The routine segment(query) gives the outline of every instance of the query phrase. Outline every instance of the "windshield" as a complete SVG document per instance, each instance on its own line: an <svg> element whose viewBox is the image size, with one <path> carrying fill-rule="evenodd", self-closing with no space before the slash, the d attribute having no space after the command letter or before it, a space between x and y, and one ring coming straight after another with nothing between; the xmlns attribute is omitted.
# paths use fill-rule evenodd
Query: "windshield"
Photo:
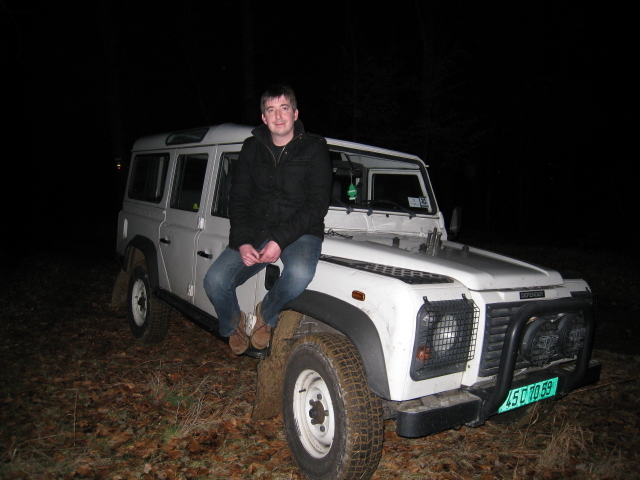
<svg viewBox="0 0 640 480"><path fill-rule="evenodd" d="M436 214L436 208L428 182L425 178L420 165L409 160L384 158L341 151L331 151L334 179L331 205L347 208L401 212L412 214Z"/></svg>

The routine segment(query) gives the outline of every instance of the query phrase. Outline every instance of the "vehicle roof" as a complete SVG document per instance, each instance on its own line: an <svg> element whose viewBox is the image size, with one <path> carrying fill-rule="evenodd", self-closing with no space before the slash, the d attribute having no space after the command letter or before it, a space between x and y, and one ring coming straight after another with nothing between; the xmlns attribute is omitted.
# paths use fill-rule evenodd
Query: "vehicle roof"
<svg viewBox="0 0 640 480"><path fill-rule="evenodd" d="M208 127L208 130L201 141L196 143L182 143L178 145L167 145L168 138L179 131L150 135L139 138L134 144L133 151L149 150L153 150L179 147L200 146L204 145L221 144L241 143L247 138L251 136L251 132L255 127L226 123L228 124L215 125Z"/></svg>
<svg viewBox="0 0 640 480"><path fill-rule="evenodd" d="M199 142L189 143L183 143L172 145L166 144L169 137L181 131L150 135L139 138L134 144L132 151L145 151L181 147L193 147L207 145L242 143L244 140L252 135L252 130L256 127L226 123L224 124L209 126L206 133ZM395 156L415 160L422 161L417 156L409 154L363 144L330 138L326 138L328 144L348 150L363 151L385 155ZM208 127L204 127L201 129L192 129L195 130L201 130Z"/></svg>

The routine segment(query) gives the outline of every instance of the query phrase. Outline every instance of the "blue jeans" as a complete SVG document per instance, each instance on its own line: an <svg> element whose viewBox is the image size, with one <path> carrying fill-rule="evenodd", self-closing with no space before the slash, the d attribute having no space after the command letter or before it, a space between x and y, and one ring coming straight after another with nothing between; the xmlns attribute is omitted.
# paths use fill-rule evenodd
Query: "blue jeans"
<svg viewBox="0 0 640 480"><path fill-rule="evenodd" d="M282 273L268 292L262 303L261 312L264 322L271 327L275 327L281 309L290 301L296 298L303 292L314 277L321 251L322 239L313 235L304 235L282 251L280 257L284 266ZM204 278L204 288L209 299L215 308L218 317L220 335L230 337L236 329L241 315L236 293L236 288L265 268L269 264L260 263L247 267L243 262L239 252L227 247L211 266ZM268 240L256 250L263 249Z"/></svg>

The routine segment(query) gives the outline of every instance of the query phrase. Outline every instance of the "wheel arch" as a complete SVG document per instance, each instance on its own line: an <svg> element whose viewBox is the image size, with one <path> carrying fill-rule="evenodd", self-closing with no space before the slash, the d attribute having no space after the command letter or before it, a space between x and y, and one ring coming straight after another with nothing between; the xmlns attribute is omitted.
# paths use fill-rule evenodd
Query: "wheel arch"
<svg viewBox="0 0 640 480"><path fill-rule="evenodd" d="M124 255L120 257L122 266L114 284L110 306L116 308L121 307L126 305L129 279L134 266L143 259L146 263L151 289L156 290L159 284L159 279L156 249L154 244L148 238L138 235L131 240L125 249Z"/></svg>
<svg viewBox="0 0 640 480"><path fill-rule="evenodd" d="M354 344L363 364L369 388L374 393L384 399L390 399L390 393L385 361L384 353L378 332L371 318L365 313L356 307L342 300L321 292L306 289L301 295L287 304L285 308L307 315L330 326L343 334Z"/></svg>
<svg viewBox="0 0 640 480"><path fill-rule="evenodd" d="M153 291L159 287L159 274L157 252L155 245L149 238L140 235L136 235L129 243L126 248L125 259L122 269L130 273L135 264L141 259L139 254L136 249L141 252L145 259L150 285Z"/></svg>

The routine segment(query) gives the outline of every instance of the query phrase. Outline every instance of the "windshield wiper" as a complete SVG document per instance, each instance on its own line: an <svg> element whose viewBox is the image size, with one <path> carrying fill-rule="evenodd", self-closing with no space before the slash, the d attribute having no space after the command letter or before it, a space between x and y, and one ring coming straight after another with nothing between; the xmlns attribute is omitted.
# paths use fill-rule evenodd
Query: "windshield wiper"
<svg viewBox="0 0 640 480"><path fill-rule="evenodd" d="M416 214L412 211L402 206L397 203L387 199L376 199L369 202L368 201L369 209L367 213L368 216L372 215L373 211L372 206L377 203L382 203L391 204L395 206L401 210L405 213L409 214L410 219L416 217Z"/></svg>
<svg viewBox="0 0 640 480"><path fill-rule="evenodd" d="M347 214L349 214L354 211L353 207L349 205L346 204L338 198L334 196L331 197L331 198L339 203L340 205L341 206L347 210Z"/></svg>

